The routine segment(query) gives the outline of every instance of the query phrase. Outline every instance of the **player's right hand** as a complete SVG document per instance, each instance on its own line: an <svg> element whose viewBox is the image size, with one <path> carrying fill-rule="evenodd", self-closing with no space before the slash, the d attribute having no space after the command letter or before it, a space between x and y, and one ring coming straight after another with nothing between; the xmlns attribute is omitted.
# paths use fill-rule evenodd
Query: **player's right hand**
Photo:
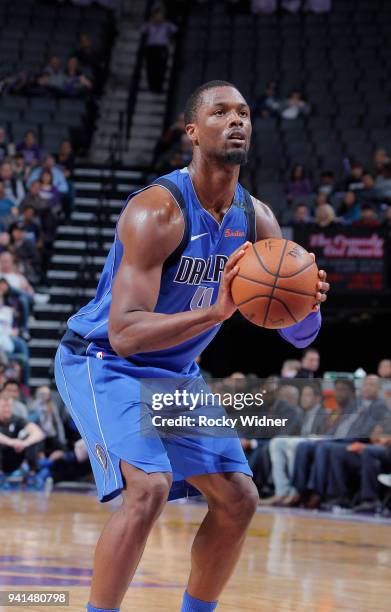
<svg viewBox="0 0 391 612"><path fill-rule="evenodd" d="M246 242L232 253L227 262L224 270L219 289L218 297L216 302L212 307L217 317L218 321L223 321L231 317L234 312L236 311L237 307L233 301L231 291L231 284L234 278L237 274L239 270L238 262L244 255L246 251L251 244L250 242Z"/></svg>

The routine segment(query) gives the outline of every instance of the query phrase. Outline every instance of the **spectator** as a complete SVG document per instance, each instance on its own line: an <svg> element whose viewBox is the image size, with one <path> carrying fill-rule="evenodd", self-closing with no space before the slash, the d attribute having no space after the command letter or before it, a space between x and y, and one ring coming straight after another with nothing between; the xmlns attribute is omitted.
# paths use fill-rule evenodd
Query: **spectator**
<svg viewBox="0 0 391 612"><path fill-rule="evenodd" d="M26 164L30 166L35 166L41 161L42 157L42 152L37 142L35 134L32 130L29 130L25 133L23 141L22 141L16 145L16 151L22 154L24 158Z"/></svg>
<svg viewBox="0 0 391 612"><path fill-rule="evenodd" d="M26 459L30 468L30 472L34 473L36 469L36 445L44 439L44 434L36 424L32 423L28 423L25 419L12 415L11 402L5 399L0 399L0 481L2 486L7 475L18 469Z"/></svg>
<svg viewBox="0 0 391 612"><path fill-rule="evenodd" d="M53 184L54 186L62 196L68 194L68 186L67 181L62 168L56 165L56 161L53 155L50 154L45 157L42 165L38 167L33 169L31 173L27 182L27 187L30 188L31 184L35 181L39 180L43 170L50 170L53 178Z"/></svg>
<svg viewBox="0 0 391 612"><path fill-rule="evenodd" d="M295 378L301 366L301 362L298 360L292 359L284 360L281 370L280 376L284 378Z"/></svg>
<svg viewBox="0 0 391 612"><path fill-rule="evenodd" d="M29 340L28 327L28 321L30 310L29 301L25 297L21 291L15 288L11 287L6 278L0 275L0 297L3 301L4 305L9 306L13 309L14 317L14 323L19 330L21 335L25 340Z"/></svg>
<svg viewBox="0 0 391 612"><path fill-rule="evenodd" d="M269 116L278 116L281 103L280 99L277 97L276 93L277 85L275 81L271 81L267 86L264 92L257 101L255 105L254 112L255 117L260 117L265 118Z"/></svg>
<svg viewBox="0 0 391 612"><path fill-rule="evenodd" d="M31 168L31 167L26 164L25 159L22 153L17 153L12 159L13 176L18 180L25 184L28 178Z"/></svg>
<svg viewBox="0 0 391 612"><path fill-rule="evenodd" d="M58 95L64 92L66 84L66 76L61 66L61 59L56 55L50 56L49 64L45 68L42 75L37 79L38 84L49 92Z"/></svg>
<svg viewBox="0 0 391 612"><path fill-rule="evenodd" d="M14 202L5 195L4 183L0 181L0 220L4 227L7 227L12 221L16 219L18 212L18 210Z"/></svg>
<svg viewBox="0 0 391 612"><path fill-rule="evenodd" d="M300 433L300 437L276 437L271 440L269 445L272 470L272 475L275 491L273 499L269 505L273 505L294 506L299 502L300 498L295 488L291 485L291 481L294 465L295 451L298 445L306 436L313 435L318 435L322 433L327 415L326 411L322 408L322 391L317 385L307 384L302 387L300 401L300 405L303 411L302 423Z"/></svg>
<svg viewBox="0 0 391 612"><path fill-rule="evenodd" d="M13 255L9 251L5 251L0 254L0 275L4 277L8 282L11 287L17 289L21 291L26 295L30 295L31 297L34 295L34 291L25 276L20 272L15 264Z"/></svg>
<svg viewBox="0 0 391 612"><path fill-rule="evenodd" d="M178 117L174 123L165 131L162 137L158 142L155 149L154 159L156 160L166 151L178 145L182 136L182 135L186 133L185 128L184 113L180 113Z"/></svg>
<svg viewBox="0 0 391 612"><path fill-rule="evenodd" d="M172 23L166 20L163 9L159 6L155 6L152 10L150 19L142 28L142 33L146 35L145 46L147 77L150 91L158 93L162 92L165 76L168 58L170 37L177 32L177 27Z"/></svg>
<svg viewBox="0 0 391 612"><path fill-rule="evenodd" d="M297 119L300 115L308 115L311 109L310 105L302 99L302 95L300 91L294 90L290 95L281 105L280 113L282 118L288 120L293 120Z"/></svg>
<svg viewBox="0 0 391 612"><path fill-rule="evenodd" d="M18 221L10 226L10 233L11 237L10 246L10 252L13 253L18 262L21 264L23 273L31 284L34 285L38 283L40 276L40 269L41 259L38 249L33 242L26 237L26 229L22 221Z"/></svg>
<svg viewBox="0 0 391 612"><path fill-rule="evenodd" d="M380 222L374 209L370 204L363 204L361 207L360 218L356 221L352 222L354 226L372 227L376 227L380 225Z"/></svg>
<svg viewBox="0 0 391 612"><path fill-rule="evenodd" d="M251 10L254 14L263 13L269 14L275 12L277 8L277 0L251 0Z"/></svg>
<svg viewBox="0 0 391 612"><path fill-rule="evenodd" d="M286 190L287 197L288 203L295 199L299 199L306 196L310 195L313 191L313 187L311 182L306 175L305 169L302 165L298 164L293 167L290 180L287 185Z"/></svg>
<svg viewBox="0 0 391 612"><path fill-rule="evenodd" d="M344 194L343 199L338 212L339 215L345 222L350 223L354 221L358 221L360 219L361 209L360 204L357 198L357 194L353 191L348 191Z"/></svg>
<svg viewBox="0 0 391 612"><path fill-rule="evenodd" d="M44 449L45 457L52 458L52 453L59 450L63 451L66 450L66 439L64 425L59 409L56 403L53 399L49 387L45 386L37 388L35 400L31 403L29 418L32 422L36 422L45 434Z"/></svg>
<svg viewBox="0 0 391 612"><path fill-rule="evenodd" d="M344 180L342 190L345 191L351 191L362 190L364 187L363 178L364 174L364 170L363 165L359 162L353 162L351 165L351 175Z"/></svg>
<svg viewBox="0 0 391 612"><path fill-rule="evenodd" d="M379 361L377 369L377 375L381 378L387 378L391 379L391 359L386 358Z"/></svg>
<svg viewBox="0 0 391 612"><path fill-rule="evenodd" d="M320 228L335 227L338 223L334 209L330 204L322 204L317 207L315 214L315 224Z"/></svg>
<svg viewBox="0 0 391 612"><path fill-rule="evenodd" d="M0 295L0 345L7 356L10 359L14 358L21 362L24 374L23 379L24 384L28 384L29 378L29 352L27 344L22 338L18 336L19 331L15 324L15 313L12 307L6 305L5 300L3 295Z"/></svg>
<svg viewBox="0 0 391 612"><path fill-rule="evenodd" d="M39 195L41 199L46 201L47 207L51 209L53 213L57 215L61 208L60 201L60 197L58 189L54 186L53 181L53 175L50 169L45 169L41 171L40 180L40 188Z"/></svg>
<svg viewBox="0 0 391 612"><path fill-rule="evenodd" d="M81 66L86 72L87 76L92 76L96 74L101 64L101 60L100 55L94 48L91 37L87 33L82 33L80 36L78 49L75 51L74 55L78 60Z"/></svg>
<svg viewBox="0 0 391 612"><path fill-rule="evenodd" d="M319 185L317 189L318 194L325 194L326 198L327 198L325 203L327 203L327 200L331 195L334 191L335 186L334 185L334 173L330 171L324 171L321 175Z"/></svg>
<svg viewBox="0 0 391 612"><path fill-rule="evenodd" d="M23 207L21 216L20 220L25 230L26 239L31 241L35 245L39 248L43 247L42 246L42 240L41 235L42 233L40 220L35 209L32 205L28 205Z"/></svg>
<svg viewBox="0 0 391 612"><path fill-rule="evenodd" d="M320 360L320 355L317 349L311 348L307 348L304 352L301 362L301 366L296 375L295 378L314 378L319 370Z"/></svg>
<svg viewBox="0 0 391 612"><path fill-rule="evenodd" d="M383 166L381 173L377 177L375 181L375 187L379 197L386 200L391 202L391 162L386 162Z"/></svg>
<svg viewBox="0 0 391 612"><path fill-rule="evenodd" d="M17 380L8 377L1 390L1 399L11 400L11 409L14 416L20 417L28 420L28 412L27 407L23 400ZM8 376L10 374L7 372Z"/></svg>
<svg viewBox="0 0 391 612"><path fill-rule="evenodd" d="M14 144L9 141L5 128L0 126L0 162L1 164L4 160L6 158L13 155L15 151L14 150Z"/></svg>
<svg viewBox="0 0 391 612"><path fill-rule="evenodd" d="M14 175L12 165L8 162L4 162L0 168L0 179L4 186L5 197L13 201L15 206L19 206L25 194L25 190L24 185L22 180Z"/></svg>
<svg viewBox="0 0 391 612"><path fill-rule="evenodd" d="M383 171L385 165L391 162L391 160L387 153L385 149L379 148L375 150L373 157L373 167L375 176L381 175Z"/></svg>
<svg viewBox="0 0 391 612"><path fill-rule="evenodd" d="M364 172L362 179L363 188L359 192L359 199L362 204L373 204L377 202L379 198L379 194L375 186L375 182L374 178L370 172Z"/></svg>
<svg viewBox="0 0 391 612"><path fill-rule="evenodd" d="M71 141L67 139L62 142L58 153L55 158L57 168L62 171L66 179L69 181L72 177L73 172L75 164L75 156L72 147Z"/></svg>
<svg viewBox="0 0 391 612"><path fill-rule="evenodd" d="M289 225L297 226L301 226L306 225L312 221L309 210L308 206L304 204L297 204L295 208L294 213Z"/></svg>
<svg viewBox="0 0 391 612"><path fill-rule="evenodd" d="M68 59L65 77L64 93L71 97L87 95L92 90L93 86L92 80L86 77L80 69L78 60L75 56Z"/></svg>

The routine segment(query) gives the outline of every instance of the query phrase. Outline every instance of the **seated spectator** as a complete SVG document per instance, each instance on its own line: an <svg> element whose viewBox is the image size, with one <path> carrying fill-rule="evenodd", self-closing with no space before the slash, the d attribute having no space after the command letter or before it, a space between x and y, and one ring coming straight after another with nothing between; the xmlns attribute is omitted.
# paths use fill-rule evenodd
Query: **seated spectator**
<svg viewBox="0 0 391 612"><path fill-rule="evenodd" d="M380 360L377 367L377 374L379 378L387 378L391 379L391 359L386 358Z"/></svg>
<svg viewBox="0 0 391 612"><path fill-rule="evenodd" d="M4 277L8 282L11 287L19 290L23 292L24 294L32 296L34 295L34 291L27 279L19 270L15 263L13 255L8 251L3 251L0 255L0 275Z"/></svg>
<svg viewBox="0 0 391 612"><path fill-rule="evenodd" d="M7 133L4 127L0 126L0 163L2 163L6 157L14 155L15 149L13 143L9 141L8 136L7 138Z"/></svg>
<svg viewBox="0 0 391 612"><path fill-rule="evenodd" d="M383 171L385 165L391 162L391 160L384 148L379 148L375 150L373 157L373 168L375 176L381 175Z"/></svg>
<svg viewBox="0 0 391 612"><path fill-rule="evenodd" d="M315 223L317 227L321 228L334 227L338 225L338 221L333 207L329 204L321 204L316 208L315 215Z"/></svg>
<svg viewBox="0 0 391 612"><path fill-rule="evenodd" d="M39 282L40 276L41 257L37 247L34 243L26 237L26 229L22 221L18 221L11 225L9 231L11 237L9 250L15 257L21 267L21 270L31 284L34 285Z"/></svg>
<svg viewBox="0 0 391 612"><path fill-rule="evenodd" d="M330 171L324 171L321 175L319 184L317 188L317 194L325 194L327 199L331 196L334 191L335 187L334 182L334 173Z"/></svg>
<svg viewBox="0 0 391 612"><path fill-rule="evenodd" d="M271 116L278 116L281 104L281 102L276 93L277 85L275 81L271 81L267 86L263 94L259 98L256 103L254 109L254 117L260 117L265 118Z"/></svg>
<svg viewBox="0 0 391 612"><path fill-rule="evenodd" d="M38 167L33 169L28 179L27 186L29 189L34 181L40 180L40 177L43 170L48 170L51 172L53 179L53 184L60 194L64 195L68 193L68 184L62 168L56 165L56 161L54 156L50 154L44 158L43 164Z"/></svg>
<svg viewBox="0 0 391 612"><path fill-rule="evenodd" d="M363 165L359 162L353 162L351 165L351 171L350 175L343 182L341 191L358 191L364 188L363 178L364 174L364 170Z"/></svg>
<svg viewBox="0 0 391 612"><path fill-rule="evenodd" d="M302 423L300 433L300 437L276 437L271 440L269 446L272 471L272 476L275 492L274 496L270 499L267 505L280 506L294 506L298 504L300 500L298 493L291 483L293 472L296 447L309 436L322 434L327 416L327 413L322 406L322 390L315 384L306 383L301 390L300 401L300 405L303 411Z"/></svg>
<svg viewBox="0 0 391 612"><path fill-rule="evenodd" d="M12 287L4 276L0 276L0 296L3 300L3 304L12 308L14 313L14 321L15 325L19 330L21 336L25 339L29 339L28 328L28 320L30 312L30 308L28 299L26 299L21 291Z"/></svg>
<svg viewBox="0 0 391 612"><path fill-rule="evenodd" d="M63 141L60 147L58 154L55 156L56 166L58 168L62 171L66 179L69 181L72 177L73 172L75 164L75 156L72 147L71 141L67 139Z"/></svg>
<svg viewBox="0 0 391 612"><path fill-rule="evenodd" d="M156 170L159 174L163 174L167 172L170 172L175 169L182 168L190 163L192 156L192 147L191 142L187 135L188 134L182 134L180 141L179 147L173 149L166 152L160 159L157 165Z"/></svg>
<svg viewBox="0 0 391 612"><path fill-rule="evenodd" d="M386 200L391 202L391 162L386 162L383 166L381 173L379 173L375 181L375 187L378 193L379 198Z"/></svg>
<svg viewBox="0 0 391 612"><path fill-rule="evenodd" d="M101 58L99 52L95 50L91 38L87 33L82 33L80 36L78 49L75 51L74 55L79 61L80 65L86 73L88 77L96 76L97 72L101 65Z"/></svg>
<svg viewBox="0 0 391 612"><path fill-rule="evenodd" d="M359 220L361 212L361 207L359 202L357 196L356 192L352 191L348 191L344 194L343 199L338 211L338 215L342 218L342 220L348 223Z"/></svg>
<svg viewBox="0 0 391 612"><path fill-rule="evenodd" d="M302 115L307 115L310 113L311 109L310 105L302 99L302 95L300 91L294 90L291 94L286 100L282 102L280 110L280 114L283 119L290 120L298 119L297 118Z"/></svg>
<svg viewBox="0 0 391 612"><path fill-rule="evenodd" d="M320 359L320 355L318 350L314 348L308 348L304 350L303 355L301 361L301 366L299 369L295 378L314 378L319 371Z"/></svg>
<svg viewBox="0 0 391 612"><path fill-rule="evenodd" d="M42 159L42 152L37 142L36 135L32 130L28 130L25 134L23 141L22 141L16 145L16 151L22 154L24 158L26 164L30 166L34 166L38 164Z"/></svg>
<svg viewBox="0 0 391 612"><path fill-rule="evenodd" d="M5 192L4 183L0 181L0 220L4 227L6 228L11 222L17 218L18 213L18 209L15 205L15 202L10 199L6 197Z"/></svg>
<svg viewBox="0 0 391 612"><path fill-rule="evenodd" d="M305 167L299 164L293 167L291 174L291 178L286 187L286 195L288 202L290 202L295 199L299 199L306 196L310 195L313 191L313 187L311 181L307 178Z"/></svg>
<svg viewBox="0 0 391 612"><path fill-rule="evenodd" d="M355 226L368 227L375 227L380 226L380 222L376 213L376 212L372 206L368 204L363 204L361 207L360 218L351 224Z"/></svg>
<svg viewBox="0 0 391 612"><path fill-rule="evenodd" d="M299 360L293 359L288 359L283 362L280 375L283 378L295 378L301 366L301 362Z"/></svg>
<svg viewBox="0 0 391 612"><path fill-rule="evenodd" d="M6 305L4 298L1 294L0 297L0 345L9 359L15 359L21 362L24 374L23 377L23 382L28 385L29 379L29 352L27 344L22 338L18 336L19 330L15 325L15 313L12 307Z"/></svg>
<svg viewBox="0 0 391 612"><path fill-rule="evenodd" d="M55 55L50 57L49 64L45 68L42 75L38 77L37 82L42 88L55 95L59 95L64 91L66 83L66 76L61 66L61 61L59 57Z"/></svg>
<svg viewBox="0 0 391 612"><path fill-rule="evenodd" d="M30 183L27 195L26 195L22 201L20 207L22 214L25 209L29 207L33 207L36 212L39 213L48 207L46 199L41 198L40 193L41 185L39 180L34 180Z"/></svg>
<svg viewBox="0 0 391 612"><path fill-rule="evenodd" d="M12 378L8 378L4 384L1 390L0 395L2 399L11 400L12 415L23 418L29 421L28 410L25 401L18 384L17 380ZM7 376L9 376L9 369L7 372Z"/></svg>
<svg viewBox="0 0 391 612"><path fill-rule="evenodd" d="M182 135L186 133L185 128L184 113L180 113L178 117L174 123L165 131L162 137L158 142L155 149L154 156L155 161L167 150L179 145Z"/></svg>
<svg viewBox="0 0 391 612"><path fill-rule="evenodd" d="M45 457L52 458L52 452L60 450L65 451L67 447L64 425L60 412L59 407L53 399L49 387L45 386L40 386L36 391L35 400L31 403L29 411L29 420L38 424L45 435L44 446L43 450Z"/></svg>
<svg viewBox="0 0 391 612"><path fill-rule="evenodd" d="M297 204L294 210L293 216L291 220L289 221L289 225L298 226L305 225L313 221L312 220L308 206L304 204Z"/></svg>
<svg viewBox="0 0 391 612"><path fill-rule="evenodd" d="M9 247L10 237L8 231L7 232L8 227L0 220L0 253L4 252L2 251L7 251Z"/></svg>
<svg viewBox="0 0 391 612"><path fill-rule="evenodd" d="M6 399L0 399L0 483L3 485L7 476L19 468L25 460L29 463L30 475L34 474L37 468L37 444L43 440L44 435L40 428L34 423L29 423L25 419L12 415L11 402Z"/></svg>
<svg viewBox="0 0 391 612"><path fill-rule="evenodd" d="M38 248L42 248L42 225L36 210L32 205L28 205L23 207L21 215L19 219L23 225L26 235L26 239L31 241Z"/></svg>
<svg viewBox="0 0 391 612"><path fill-rule="evenodd" d="M40 188L39 195L41 199L46 201L47 205L55 214L59 213L61 208L59 192L53 183L53 176L51 170L45 169L41 171L40 180Z"/></svg>
<svg viewBox="0 0 391 612"><path fill-rule="evenodd" d="M88 95L93 88L92 80L86 77L81 70L79 66L79 60L75 57L70 57L67 63L67 67L65 71L65 78L64 93L68 96L72 97Z"/></svg>
<svg viewBox="0 0 391 612"><path fill-rule="evenodd" d="M31 168L31 167L26 164L25 159L22 153L17 153L12 159L12 164L13 174L15 178L25 184L28 178Z"/></svg>
<svg viewBox="0 0 391 612"><path fill-rule="evenodd" d="M379 197L379 193L375 186L375 182L374 178L371 173L365 171L362 178L362 182L363 186L359 193L358 193L361 204L377 204Z"/></svg>
<svg viewBox="0 0 391 612"><path fill-rule="evenodd" d="M5 197L14 202L14 206L18 206L24 197L25 193L25 189L23 181L19 178L14 175L13 169L11 163L5 161L0 168L0 180L3 184L4 187Z"/></svg>

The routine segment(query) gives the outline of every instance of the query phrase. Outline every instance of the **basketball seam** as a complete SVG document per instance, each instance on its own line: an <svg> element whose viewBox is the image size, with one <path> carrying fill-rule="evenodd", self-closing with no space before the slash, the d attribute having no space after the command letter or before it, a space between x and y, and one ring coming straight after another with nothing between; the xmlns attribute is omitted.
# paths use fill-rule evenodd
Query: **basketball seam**
<svg viewBox="0 0 391 612"><path fill-rule="evenodd" d="M285 243L280 256L280 260L278 266L275 276L275 279L274 284L271 290L269 301L266 310L263 322L263 325L265 325L268 316L272 301L274 292L278 281L278 277L280 269L282 265L283 260L287 246L288 242L285 239ZM293 316L293 318L296 323L296 320Z"/></svg>
<svg viewBox="0 0 391 612"><path fill-rule="evenodd" d="M292 274L283 275L281 274L278 276L281 278L291 278L302 273L304 271L311 267L312 265L316 265L315 261L312 261L312 262Z"/></svg>
<svg viewBox="0 0 391 612"><path fill-rule="evenodd" d="M238 307L242 306L250 302L255 299L262 298L269 298L269 303L273 300L275 300L280 303L284 306L288 313L295 322L295 323L299 322L297 320L292 313L287 305L286 305L284 301L277 297L272 297L268 295L258 294L238 304Z"/></svg>
<svg viewBox="0 0 391 612"><path fill-rule="evenodd" d="M280 290L301 295L310 297L314 297L316 295L308 292L298 291L291 289L279 286L277 286L277 289ZM253 279L238 273L237 277L258 284L269 287L273 287L273 285L268 283L256 280Z"/></svg>

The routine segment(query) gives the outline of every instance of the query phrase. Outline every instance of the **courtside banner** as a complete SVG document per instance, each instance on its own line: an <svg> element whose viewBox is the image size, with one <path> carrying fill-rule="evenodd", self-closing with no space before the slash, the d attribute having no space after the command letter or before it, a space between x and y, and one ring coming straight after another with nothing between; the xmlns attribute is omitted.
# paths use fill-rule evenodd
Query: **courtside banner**
<svg viewBox="0 0 391 612"><path fill-rule="evenodd" d="M375 227L365 227L341 226L322 228L311 226L295 227L293 239L309 251L315 253L318 268L327 270L328 281L331 283L333 292L338 293L378 293L391 290L388 275L388 270L391 242L386 233Z"/></svg>
<svg viewBox="0 0 391 612"><path fill-rule="evenodd" d="M348 381L349 393L342 394L339 380L283 378L271 377L265 379L249 376L241 378L210 379L206 382L202 377L183 377L144 379L140 380L140 429L143 436L150 437L191 436L236 437L246 440L257 440L268 439L278 436L312 438L345 438L352 436L358 439L365 439L370 437L375 427L390 429L391 414L387 406L389 385L385 381L378 401L369 403L361 394L362 380Z"/></svg>

